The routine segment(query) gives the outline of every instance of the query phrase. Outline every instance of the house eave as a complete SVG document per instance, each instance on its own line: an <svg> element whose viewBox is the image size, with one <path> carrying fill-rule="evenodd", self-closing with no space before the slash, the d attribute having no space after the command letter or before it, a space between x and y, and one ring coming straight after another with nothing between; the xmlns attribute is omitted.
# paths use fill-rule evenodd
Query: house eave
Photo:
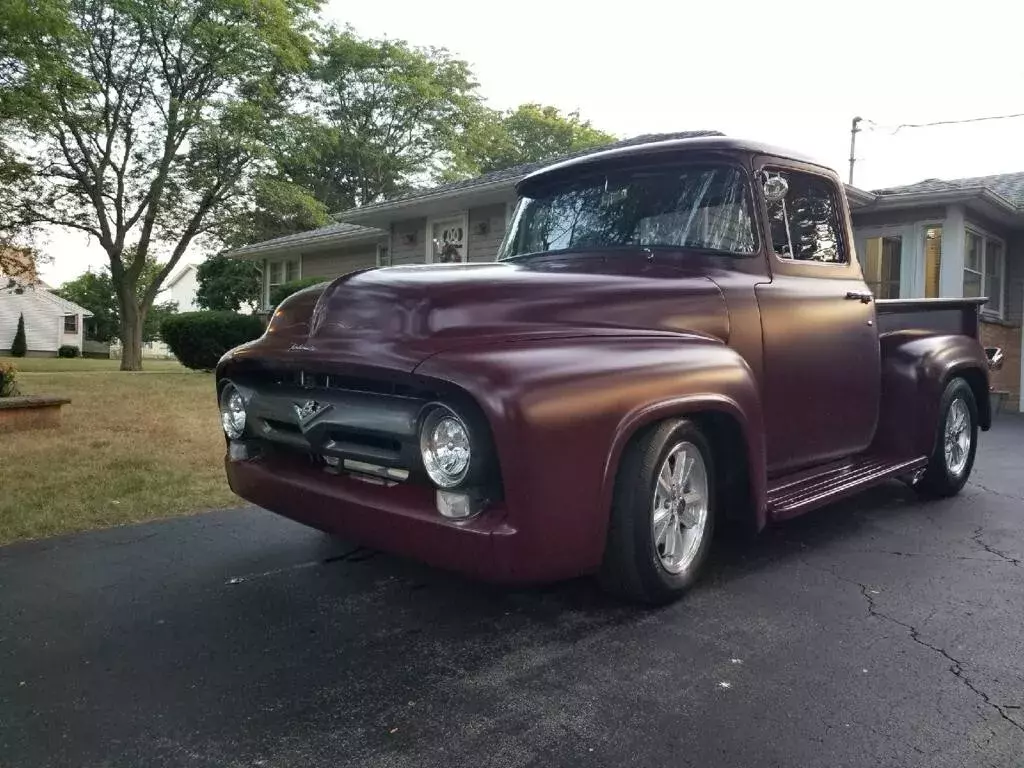
<svg viewBox="0 0 1024 768"><path fill-rule="evenodd" d="M395 219L428 216L452 207L467 208L470 201L476 206L498 201L502 195L514 194L515 186L527 174L524 174L452 190L442 190L393 201L385 201L339 212L332 215L334 221L371 227L386 227Z"/></svg>
<svg viewBox="0 0 1024 768"><path fill-rule="evenodd" d="M1024 225L1024 212L1004 197L987 187L971 187L952 190L887 194L876 194L871 202L854 208L854 214L861 214L902 209L910 209L954 205L963 205L1007 225L1018 226Z"/></svg>
<svg viewBox="0 0 1024 768"><path fill-rule="evenodd" d="M298 254L345 245L377 243L387 236L386 232L379 230L375 231L359 232L327 233L295 240L285 243L276 243L272 241L245 246L225 253L227 257L248 260L259 260L270 257L300 255Z"/></svg>

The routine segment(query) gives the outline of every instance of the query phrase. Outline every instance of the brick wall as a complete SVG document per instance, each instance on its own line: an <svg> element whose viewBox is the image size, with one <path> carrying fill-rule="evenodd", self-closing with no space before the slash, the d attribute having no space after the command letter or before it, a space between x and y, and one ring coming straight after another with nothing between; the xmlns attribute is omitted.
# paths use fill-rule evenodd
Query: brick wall
<svg viewBox="0 0 1024 768"><path fill-rule="evenodd" d="M980 336L984 347L994 346L1002 348L1005 356L1002 370L991 373L992 385L995 389L1010 392L1003 403L1003 410L1019 411L1021 364L1021 327L1002 323L982 322Z"/></svg>

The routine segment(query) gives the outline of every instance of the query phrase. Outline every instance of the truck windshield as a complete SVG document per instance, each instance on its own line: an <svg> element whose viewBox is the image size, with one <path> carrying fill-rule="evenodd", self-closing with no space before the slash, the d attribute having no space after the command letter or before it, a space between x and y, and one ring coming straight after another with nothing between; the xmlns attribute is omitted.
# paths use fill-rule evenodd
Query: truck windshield
<svg viewBox="0 0 1024 768"><path fill-rule="evenodd" d="M735 254L752 254L758 247L748 187L744 173L738 168L725 165L690 165L681 167L620 171L575 179L570 182L531 190L518 202L513 225L498 258L573 250L595 250L626 247L699 249Z"/></svg>

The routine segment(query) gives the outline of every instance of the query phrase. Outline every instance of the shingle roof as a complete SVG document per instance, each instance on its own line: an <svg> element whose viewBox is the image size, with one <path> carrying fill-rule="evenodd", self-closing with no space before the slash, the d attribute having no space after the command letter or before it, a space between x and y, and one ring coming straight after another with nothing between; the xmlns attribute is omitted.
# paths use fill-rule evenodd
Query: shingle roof
<svg viewBox="0 0 1024 768"><path fill-rule="evenodd" d="M228 255L233 257L251 255L267 252L273 252L297 245L314 245L321 241L350 240L371 240L378 237L383 237L386 233L378 229L346 223L333 223L323 227L252 244L230 251Z"/></svg>
<svg viewBox="0 0 1024 768"><path fill-rule="evenodd" d="M987 189L1002 197L1018 209L1024 209L1024 172L1013 173L948 180L936 179L929 179L913 184L874 190L874 194L881 196L921 193L937 193Z"/></svg>
<svg viewBox="0 0 1024 768"><path fill-rule="evenodd" d="M608 144L534 162L522 164L488 173L472 178L428 188L415 190L395 196L384 201L363 206L360 210L368 210L386 207L398 202L409 201L422 197L448 194L462 190L468 190L502 181L514 181L544 167L563 161L601 151L663 141L711 136L723 136L722 132L711 130L690 131L640 135Z"/></svg>

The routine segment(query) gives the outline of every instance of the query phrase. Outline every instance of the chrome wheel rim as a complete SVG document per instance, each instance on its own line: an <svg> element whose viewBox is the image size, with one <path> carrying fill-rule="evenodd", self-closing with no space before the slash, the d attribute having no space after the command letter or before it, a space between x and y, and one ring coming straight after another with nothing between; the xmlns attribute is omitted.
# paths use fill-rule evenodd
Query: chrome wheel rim
<svg viewBox="0 0 1024 768"><path fill-rule="evenodd" d="M694 444L682 441L670 450L658 470L652 505L652 526L654 545L660 563L669 573L678 574L687 569L696 557L706 532L709 503L707 470L702 454Z"/></svg>
<svg viewBox="0 0 1024 768"><path fill-rule="evenodd" d="M961 398L956 398L950 405L947 415L944 432L944 452L947 469L951 475L959 477L966 467L970 451L972 435L970 414L966 402Z"/></svg>

